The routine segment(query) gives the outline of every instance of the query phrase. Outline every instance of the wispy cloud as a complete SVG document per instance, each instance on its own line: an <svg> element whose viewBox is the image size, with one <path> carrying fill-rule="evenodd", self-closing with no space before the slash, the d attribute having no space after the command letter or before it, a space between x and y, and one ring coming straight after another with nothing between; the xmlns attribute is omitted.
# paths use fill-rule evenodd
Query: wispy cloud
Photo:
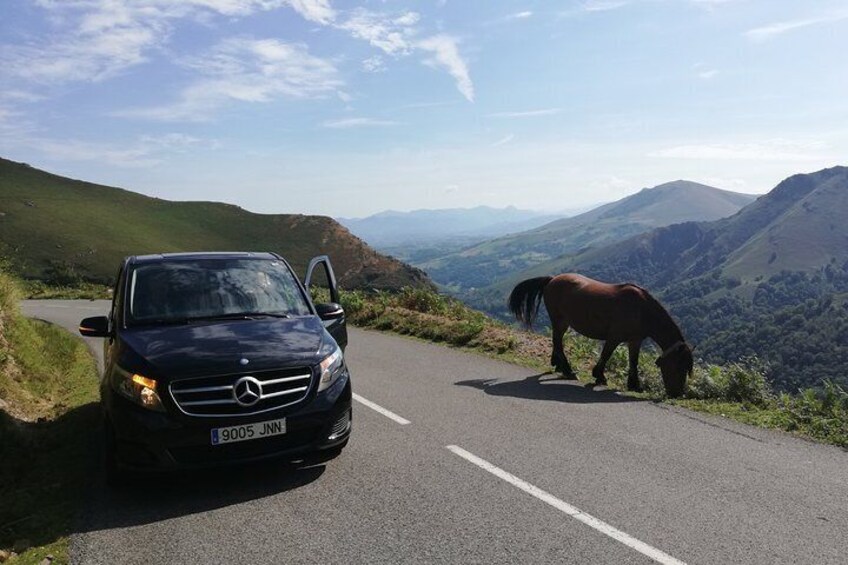
<svg viewBox="0 0 848 565"><path fill-rule="evenodd" d="M810 161L819 161L826 157L823 152L828 146L822 141L797 141L778 138L761 142L729 144L722 143L681 145L650 152L649 157L680 159L711 160L787 161L803 162Z"/></svg>
<svg viewBox="0 0 848 565"><path fill-rule="evenodd" d="M580 17L592 13L607 12L621 8L630 4L631 0L584 0L584 1L559 12L557 16L561 18L567 18Z"/></svg>
<svg viewBox="0 0 848 565"><path fill-rule="evenodd" d="M280 97L300 99L325 97L339 91L343 84L334 65L330 62L309 54L306 46L301 44L288 44L272 39L237 38L226 40L218 45L206 56L189 58L182 61L182 65L195 71L202 77L182 91L178 101L163 106L123 110L115 114L124 117L148 118L167 121L176 120L198 121L208 119L215 110L230 102L268 102Z"/></svg>
<svg viewBox="0 0 848 565"><path fill-rule="evenodd" d="M387 55L396 58L408 56L418 53L425 55L422 61L425 65L446 70L455 80L457 89L469 101L474 101L474 89L467 63L460 53L457 39L446 34L439 34L423 38L419 24L422 17L417 12L409 11L398 13L380 12L360 7L347 13L337 12L330 5L328 0L314 0L321 5L323 18L309 20L347 32L353 37L367 42ZM363 66L371 73L381 68L372 57ZM302 10L302 6L297 11L306 17L307 12Z"/></svg>
<svg viewBox="0 0 848 565"><path fill-rule="evenodd" d="M608 11L620 8L628 4L629 0L587 0L582 3L581 7L583 11L592 12Z"/></svg>
<svg viewBox="0 0 848 565"><path fill-rule="evenodd" d="M546 109L542 109L522 111L500 112L488 114L488 117L495 118L506 118L510 119L515 118L527 118L552 115L560 113L563 109L559 108L548 108Z"/></svg>
<svg viewBox="0 0 848 565"><path fill-rule="evenodd" d="M443 69L453 76L460 92L469 100L473 100L473 89L466 62L460 55L457 40L442 34L427 38L420 28L420 15L412 10L393 13L359 8L343 11L335 9L330 0L136 0L129 2L110 0L33 0L46 13L54 28L50 33L20 45L0 44L0 79L39 86L77 82L103 81L150 60L154 54L166 48L180 18L209 24L212 17L238 18L287 6L309 22L343 31L352 37L367 42L385 54L394 57L421 55L425 64ZM231 80L204 81L203 86L209 89L206 94L190 87L182 92L184 112L175 106L150 113L150 117L165 119L190 118L192 108L220 106L221 99L267 99L274 90L300 97L302 92L314 92L314 56L307 65L304 88L298 88L294 81L279 80L283 74L293 77L302 70L292 58L288 62L290 68L286 74L279 66L272 66L272 77L263 84L258 75L234 85ZM364 68L372 72L382 68L377 59L368 58ZM319 91L327 90L326 86L318 86ZM323 76L319 83L327 85Z"/></svg>
<svg viewBox="0 0 848 565"><path fill-rule="evenodd" d="M704 63L696 63L693 67L697 77L703 80L709 80L715 78L719 74L719 70L714 68L710 67Z"/></svg>
<svg viewBox="0 0 848 565"><path fill-rule="evenodd" d="M367 58L362 61L362 68L365 72L374 73L384 72L386 70L386 66L383 58L377 55Z"/></svg>
<svg viewBox="0 0 848 565"><path fill-rule="evenodd" d="M335 23L334 26L350 33L355 38L367 41L373 46L390 55L408 55L412 50L411 40L416 31L414 27L421 17L416 12L407 12L397 16L393 16L364 9L358 7L347 19Z"/></svg>
<svg viewBox="0 0 848 565"><path fill-rule="evenodd" d="M474 88L467 64L459 53L456 39L443 34L430 37L416 43L418 48L430 54L424 61L424 63L435 68L444 68L455 79L457 89L470 102L474 102Z"/></svg>
<svg viewBox="0 0 848 565"><path fill-rule="evenodd" d="M202 19L211 15L231 17L245 16L260 11L272 9L287 4L288 0L189 0L178 2L163 0L135 0L131 2L117 2L113 0L36 0L36 4L46 11L55 28L53 32L23 45L6 45L1 47L4 64L2 74L39 84L97 81L107 79L133 66L146 62L150 53L166 44L173 30L172 21L182 18ZM315 1L291 0L292 4L311 4Z"/></svg>
<svg viewBox="0 0 848 565"><path fill-rule="evenodd" d="M326 128L335 129L346 129L368 127L384 127L401 125L400 122L386 120L382 120L362 117L358 117L354 118L348 118L336 120L332 120L323 122L322 126Z"/></svg>
<svg viewBox="0 0 848 565"><path fill-rule="evenodd" d="M509 143L515 138L514 134L508 134L490 145L493 147L495 147L504 145Z"/></svg>
<svg viewBox="0 0 848 565"><path fill-rule="evenodd" d="M760 42L769 40L776 36L795 30L816 25L836 22L842 20L848 19L848 11L843 10L822 16L778 22L755 28L748 30L744 34L749 40Z"/></svg>
<svg viewBox="0 0 848 565"><path fill-rule="evenodd" d="M287 0L283 3L286 3L303 17L309 21L325 25L331 23L336 17L337 13L330 4L329 0ZM226 3L229 0L219 0ZM268 4L275 4L272 0Z"/></svg>
<svg viewBox="0 0 848 565"><path fill-rule="evenodd" d="M533 11L521 11L506 16L505 19L508 20L518 20L527 19L533 16Z"/></svg>

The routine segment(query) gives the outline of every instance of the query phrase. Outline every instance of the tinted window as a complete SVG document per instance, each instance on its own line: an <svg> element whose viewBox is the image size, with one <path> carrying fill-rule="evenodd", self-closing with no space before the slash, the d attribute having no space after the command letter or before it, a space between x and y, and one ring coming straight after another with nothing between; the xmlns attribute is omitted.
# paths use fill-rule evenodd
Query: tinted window
<svg viewBox="0 0 848 565"><path fill-rule="evenodd" d="M255 259L200 259L136 265L130 276L128 308L130 321L141 323L148 321L168 321L263 312L272 314L309 315L310 311L291 272L283 262Z"/></svg>

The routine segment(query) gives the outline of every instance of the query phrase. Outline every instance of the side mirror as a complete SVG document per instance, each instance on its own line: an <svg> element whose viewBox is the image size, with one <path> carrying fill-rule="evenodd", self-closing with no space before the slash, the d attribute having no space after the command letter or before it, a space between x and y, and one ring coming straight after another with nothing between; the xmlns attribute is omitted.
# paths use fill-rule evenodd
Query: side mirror
<svg viewBox="0 0 848 565"><path fill-rule="evenodd" d="M320 319L325 321L334 320L344 317L344 310L338 303L332 302L331 303L317 304L315 306L317 313Z"/></svg>
<svg viewBox="0 0 848 565"><path fill-rule="evenodd" d="M109 319L105 316L97 316L83 319L80 323L79 328L80 334L87 337L109 337Z"/></svg>

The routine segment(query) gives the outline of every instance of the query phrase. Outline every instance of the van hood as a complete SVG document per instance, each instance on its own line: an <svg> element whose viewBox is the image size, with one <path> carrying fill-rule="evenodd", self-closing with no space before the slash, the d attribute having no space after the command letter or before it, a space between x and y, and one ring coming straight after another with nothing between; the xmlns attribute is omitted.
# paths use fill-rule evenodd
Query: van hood
<svg viewBox="0 0 848 565"><path fill-rule="evenodd" d="M268 318L203 322L155 327L131 328L121 334L125 344L119 363L126 368L146 372L158 379L169 380L192 376L222 374L316 365L322 357L322 348L332 347L333 340L317 316L306 316L289 319Z"/></svg>

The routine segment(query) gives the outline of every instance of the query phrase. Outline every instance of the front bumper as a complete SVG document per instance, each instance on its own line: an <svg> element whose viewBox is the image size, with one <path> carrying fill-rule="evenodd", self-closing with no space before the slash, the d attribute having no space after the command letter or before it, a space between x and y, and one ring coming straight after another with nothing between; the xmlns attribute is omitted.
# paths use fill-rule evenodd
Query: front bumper
<svg viewBox="0 0 848 565"><path fill-rule="evenodd" d="M217 467L276 458L294 460L311 454L345 445L351 432L351 389L349 376L346 374L332 386L293 410L283 410L236 418L201 418L168 412L153 412L140 407L107 389L103 391L102 400L117 467L139 471L172 470ZM282 435L220 445L211 445L211 429L276 419L286 417L286 433Z"/></svg>

